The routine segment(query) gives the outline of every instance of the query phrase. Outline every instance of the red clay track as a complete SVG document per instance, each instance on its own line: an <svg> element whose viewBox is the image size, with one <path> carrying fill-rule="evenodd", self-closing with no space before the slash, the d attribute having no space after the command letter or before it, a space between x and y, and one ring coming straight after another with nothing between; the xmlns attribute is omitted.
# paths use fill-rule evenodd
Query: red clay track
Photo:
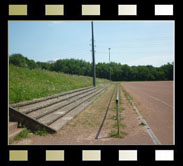
<svg viewBox="0 0 183 166"><path fill-rule="evenodd" d="M153 131L156 136L162 144L173 144L173 81L158 81L150 82L147 81L143 82L123 82L122 85L132 98L135 103L137 107L148 124Z"/></svg>

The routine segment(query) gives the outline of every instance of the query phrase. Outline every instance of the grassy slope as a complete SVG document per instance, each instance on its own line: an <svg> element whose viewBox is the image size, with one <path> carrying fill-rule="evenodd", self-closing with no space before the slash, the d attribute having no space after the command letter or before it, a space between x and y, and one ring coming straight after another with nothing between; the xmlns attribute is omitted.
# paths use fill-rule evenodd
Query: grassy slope
<svg viewBox="0 0 183 166"><path fill-rule="evenodd" d="M58 93L76 89L85 87L92 86L92 79L91 77L72 75L61 73L47 71L35 69L36 70L31 70L26 68L22 68L11 65L9 65L9 102L11 103L15 103L27 100L30 100L34 98L38 98ZM101 79L97 79L97 85L102 84L107 82L107 80Z"/></svg>

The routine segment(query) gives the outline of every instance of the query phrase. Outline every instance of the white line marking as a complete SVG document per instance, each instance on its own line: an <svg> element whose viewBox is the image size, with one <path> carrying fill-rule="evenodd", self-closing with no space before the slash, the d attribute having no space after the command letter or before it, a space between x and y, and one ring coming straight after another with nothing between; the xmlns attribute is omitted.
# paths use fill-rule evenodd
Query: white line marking
<svg viewBox="0 0 183 166"><path fill-rule="evenodd" d="M174 108L172 106L161 100L155 97L149 95L149 97L150 97L157 101L161 102L161 103L166 105L167 106L171 108ZM146 93L146 95L147 95L147 94Z"/></svg>
<svg viewBox="0 0 183 166"><path fill-rule="evenodd" d="M150 97L155 100L160 102L165 105L171 108L172 108L174 107L165 102L153 96L149 95L148 94L141 91L139 92L142 93L149 97ZM135 87L132 88L137 89Z"/></svg>
<svg viewBox="0 0 183 166"><path fill-rule="evenodd" d="M144 119L142 115L141 115L139 111L132 100L129 98L129 95L128 98L131 103L133 108L136 112L140 118L141 122L145 124L146 129L148 133L151 137L155 145L160 145L161 144L157 137L155 135L150 127Z"/></svg>

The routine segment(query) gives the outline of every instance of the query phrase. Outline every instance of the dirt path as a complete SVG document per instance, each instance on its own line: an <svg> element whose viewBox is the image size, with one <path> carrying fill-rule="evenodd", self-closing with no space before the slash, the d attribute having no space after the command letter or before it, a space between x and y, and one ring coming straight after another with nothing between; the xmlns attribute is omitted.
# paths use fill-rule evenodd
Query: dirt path
<svg viewBox="0 0 183 166"><path fill-rule="evenodd" d="M95 139L97 133L104 117L108 103L110 99L115 86L114 83L100 96L85 110L78 115L65 126L58 133L53 135L41 136L33 135L28 138L12 143L15 144L20 144L24 145L27 144L31 145L34 144L39 145L37 144L44 145L53 145L60 144L68 145L72 144L76 145L86 145L90 144L92 145L96 144L101 145L107 145L128 144L132 145L141 144L154 144L151 138L146 131L144 126L140 125L140 121L135 111L134 111L121 90L120 95L121 93L121 99L122 103L120 105L123 109L120 114L121 120L121 124L120 128L121 136L120 138L110 136L117 132L116 121L114 117L116 114L115 104L115 100L116 94L114 94L107 116L99 136L98 139Z"/></svg>
<svg viewBox="0 0 183 166"><path fill-rule="evenodd" d="M162 144L173 144L173 82L171 81L159 81L155 82L126 82L122 83L123 86L133 99L136 104L137 107L146 121L153 131L156 136Z"/></svg>

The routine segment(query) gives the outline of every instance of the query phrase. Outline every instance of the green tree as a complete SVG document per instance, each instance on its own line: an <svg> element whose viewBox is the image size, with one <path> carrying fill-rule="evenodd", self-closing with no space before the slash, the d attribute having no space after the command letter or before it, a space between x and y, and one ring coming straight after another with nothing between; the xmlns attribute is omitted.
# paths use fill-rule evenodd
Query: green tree
<svg viewBox="0 0 183 166"><path fill-rule="evenodd" d="M13 54L9 56L9 63L19 67L28 67L28 65L27 65L25 57L21 54Z"/></svg>

